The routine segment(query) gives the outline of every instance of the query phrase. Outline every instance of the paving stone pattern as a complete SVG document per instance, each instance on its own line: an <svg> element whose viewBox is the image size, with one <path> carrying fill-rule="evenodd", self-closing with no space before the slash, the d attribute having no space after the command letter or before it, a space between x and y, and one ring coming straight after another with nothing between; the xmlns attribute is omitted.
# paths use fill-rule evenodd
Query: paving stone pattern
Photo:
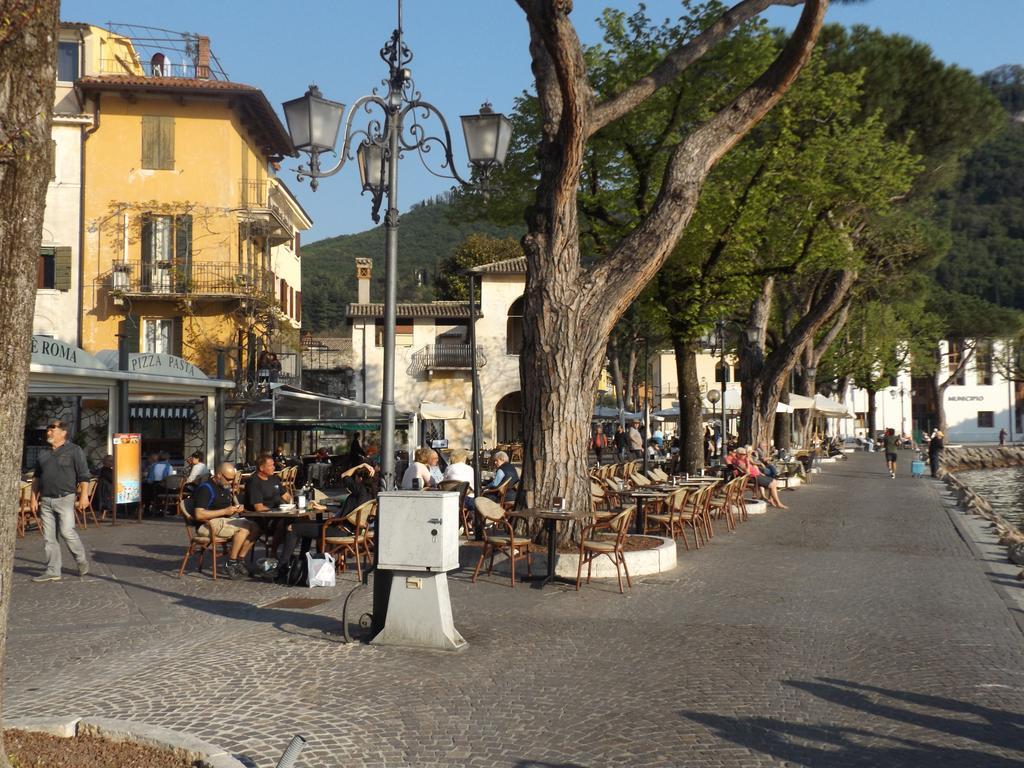
<svg viewBox="0 0 1024 768"><path fill-rule="evenodd" d="M500 574L470 585L468 570L450 576L455 623L470 644L462 653L448 654L344 644L339 623L343 598L357 581L346 575L333 590L289 590L266 584L211 579L193 572L175 579L184 539L180 524L171 520L90 530L82 536L96 562L95 575L81 581L67 571L62 583L34 584L28 580L42 569L42 545L36 533L19 543L6 674L6 716L89 715L134 720L184 731L233 752L252 766L273 766L294 732L310 739L299 765L309 768L344 766L500 766L555 768L611 766L969 766L996 768L1024 765L1024 640L1007 607L943 506L940 485L931 479L887 478L881 456L858 454L824 469L812 484L783 496L790 509L753 518L732 535L723 530L701 552L682 553L675 571L641 579L622 597L612 581L583 587L511 588ZM263 608L282 597L306 595L333 599L307 610ZM354 595L350 624L371 604L368 589Z"/></svg>

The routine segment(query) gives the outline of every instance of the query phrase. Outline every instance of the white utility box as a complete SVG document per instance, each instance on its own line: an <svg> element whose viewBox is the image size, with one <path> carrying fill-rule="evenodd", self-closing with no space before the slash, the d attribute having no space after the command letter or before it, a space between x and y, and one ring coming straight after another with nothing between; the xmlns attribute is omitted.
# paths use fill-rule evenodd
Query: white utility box
<svg viewBox="0 0 1024 768"><path fill-rule="evenodd" d="M408 571L445 572L459 569L459 492L394 491L380 494L378 513L379 547L377 567L385 570Z"/></svg>

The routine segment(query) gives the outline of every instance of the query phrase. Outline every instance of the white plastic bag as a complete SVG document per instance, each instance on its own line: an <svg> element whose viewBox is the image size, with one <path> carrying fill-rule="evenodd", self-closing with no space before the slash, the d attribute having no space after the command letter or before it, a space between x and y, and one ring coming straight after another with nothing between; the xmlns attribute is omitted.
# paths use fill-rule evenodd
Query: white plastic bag
<svg viewBox="0 0 1024 768"><path fill-rule="evenodd" d="M310 552L306 553L308 572L308 587L318 587L335 586L335 576L336 572L335 567L335 560L332 555L328 554L321 556L317 556Z"/></svg>

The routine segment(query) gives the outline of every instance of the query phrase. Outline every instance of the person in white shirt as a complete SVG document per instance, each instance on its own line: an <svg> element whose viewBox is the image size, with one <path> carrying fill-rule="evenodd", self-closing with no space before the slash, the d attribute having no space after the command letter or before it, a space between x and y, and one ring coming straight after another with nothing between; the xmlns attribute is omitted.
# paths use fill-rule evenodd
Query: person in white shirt
<svg viewBox="0 0 1024 768"><path fill-rule="evenodd" d="M401 484L401 490L413 490L413 483L417 478L420 482L419 488L422 490L434 485L428 466L432 450L428 448L418 448L414 453L414 461L410 463L403 476Z"/></svg>
<svg viewBox="0 0 1024 768"><path fill-rule="evenodd" d="M436 487L439 483L443 481L444 477L443 473L439 466L440 457L436 450L431 450L428 464L428 468L431 478L433 487Z"/></svg>
<svg viewBox="0 0 1024 768"><path fill-rule="evenodd" d="M207 466L202 460L203 456L202 452L196 451L187 458L186 462L190 467L185 483L194 487L210 479L211 474Z"/></svg>
<svg viewBox="0 0 1024 768"><path fill-rule="evenodd" d="M443 480L449 481L468 482L470 485L469 496L473 496L473 485L475 481L474 472L472 468L467 462L469 455L468 451L461 449L456 449L451 452L450 462L444 473Z"/></svg>

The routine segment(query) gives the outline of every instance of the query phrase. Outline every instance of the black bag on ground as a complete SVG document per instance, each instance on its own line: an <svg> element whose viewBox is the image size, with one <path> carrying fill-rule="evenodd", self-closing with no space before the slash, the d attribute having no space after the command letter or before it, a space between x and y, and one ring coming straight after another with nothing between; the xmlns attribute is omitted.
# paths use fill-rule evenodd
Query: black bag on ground
<svg viewBox="0 0 1024 768"><path fill-rule="evenodd" d="M286 586L305 586L308 582L308 561L304 554L292 555L287 562L280 567L276 581Z"/></svg>

